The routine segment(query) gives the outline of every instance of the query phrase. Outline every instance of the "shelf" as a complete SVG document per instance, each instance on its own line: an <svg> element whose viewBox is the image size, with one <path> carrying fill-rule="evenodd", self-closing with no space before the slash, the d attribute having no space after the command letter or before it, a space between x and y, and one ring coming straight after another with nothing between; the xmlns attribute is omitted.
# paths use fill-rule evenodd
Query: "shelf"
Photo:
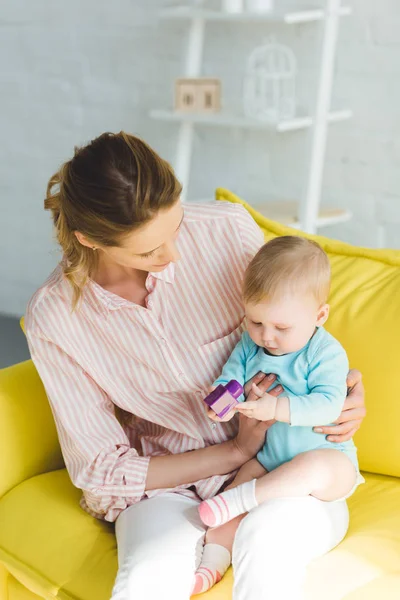
<svg viewBox="0 0 400 600"><path fill-rule="evenodd" d="M226 127L233 127L280 132L294 131L307 128L313 125L313 118L310 116L297 117L292 119L275 123L269 123L239 115L223 112L207 114L193 113L187 113L171 110L158 109L150 111L150 116L155 119L164 121L179 122L186 122L195 123L201 125L206 125ZM345 109L338 111L330 111L328 118L328 122L334 122L346 120L351 118L352 114L351 110Z"/></svg>
<svg viewBox="0 0 400 600"><path fill-rule="evenodd" d="M283 201L276 201L266 202L262 204L254 204L253 208L268 218L293 228L300 229L300 224L298 219L299 203L294 201ZM345 209L328 207L321 207L319 213L316 224L318 228L345 222L349 221L353 215Z"/></svg>
<svg viewBox="0 0 400 600"><path fill-rule="evenodd" d="M279 201L267 201L264 203L255 203L250 206L267 218L295 229L301 228L297 215L299 211L299 203L294 201L277 200ZM319 228L349 221L352 217L351 212L345 209L328 207L321 207L319 213L317 220L317 228ZM195 203L202 203L213 202L214 198L195 199Z"/></svg>
<svg viewBox="0 0 400 600"><path fill-rule="evenodd" d="M262 13L254 13L248 12L234 13L198 8L187 6L174 6L162 10L160 14L161 18L176 20L201 19L212 21L254 22L267 22L292 24L319 21L324 18L325 12L323 9L313 8L307 8L288 10L280 10L278 8L270 12ZM350 6L344 6L339 9L339 16L345 16L351 14L352 10Z"/></svg>

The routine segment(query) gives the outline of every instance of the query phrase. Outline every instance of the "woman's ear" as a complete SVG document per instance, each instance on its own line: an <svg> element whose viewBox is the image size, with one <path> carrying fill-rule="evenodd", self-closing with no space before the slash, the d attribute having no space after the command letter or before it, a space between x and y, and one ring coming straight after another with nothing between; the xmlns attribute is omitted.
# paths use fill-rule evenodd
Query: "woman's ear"
<svg viewBox="0 0 400 600"><path fill-rule="evenodd" d="M74 231L74 233L76 237L80 244L84 246L89 248L93 248L93 243L89 243L91 242L81 233L77 231Z"/></svg>
<svg viewBox="0 0 400 600"><path fill-rule="evenodd" d="M317 316L317 321L316 326L320 326L324 325L328 318L329 317L330 307L328 304L324 304L319 308Z"/></svg>

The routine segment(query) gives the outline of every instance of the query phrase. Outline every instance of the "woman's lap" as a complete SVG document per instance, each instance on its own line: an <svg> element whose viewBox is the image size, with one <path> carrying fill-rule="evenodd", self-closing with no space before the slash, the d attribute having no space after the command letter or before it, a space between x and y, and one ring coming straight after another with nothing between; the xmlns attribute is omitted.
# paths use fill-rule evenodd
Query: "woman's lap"
<svg viewBox="0 0 400 600"><path fill-rule="evenodd" d="M276 600L300 600L307 566L312 560L326 553L340 543L348 530L348 510L345 501L337 502L324 502L310 496L301 498L281 498L268 501L253 510L241 523L236 534L233 550L233 562L235 585L233 600L253 600L266 598Z"/></svg>
<svg viewBox="0 0 400 600"><path fill-rule="evenodd" d="M327 552L339 543L346 533L348 525L348 512L345 502L328 503L310 497L300 498L277 499L267 502L253 510L242 522L237 533L233 550L233 562L235 577L234 600L261 600L265 597L272 600L286 599L297 600L301 598L301 588L306 566L313 559ZM143 597L160 598L164 600L188 600L195 570L200 560L204 529L197 512L198 502L176 494L167 493L132 506L122 513L116 523L119 569L111 600L132 600Z"/></svg>
<svg viewBox="0 0 400 600"><path fill-rule="evenodd" d="M141 502L130 507L121 513L116 523L119 569L113 591L112 600L135 600L139 598L150 598L168 600L188 600L193 584L195 571L200 561L205 528L198 515L197 507L199 503L189 498L174 493L167 493Z"/></svg>

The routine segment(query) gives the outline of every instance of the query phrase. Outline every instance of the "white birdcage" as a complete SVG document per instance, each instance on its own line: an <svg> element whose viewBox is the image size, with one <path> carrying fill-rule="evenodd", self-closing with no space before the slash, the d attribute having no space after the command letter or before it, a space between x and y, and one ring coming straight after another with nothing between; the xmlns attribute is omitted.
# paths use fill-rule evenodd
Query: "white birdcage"
<svg viewBox="0 0 400 600"><path fill-rule="evenodd" d="M296 73L297 67L295 55L290 48L271 40L266 44L255 49L251 54L248 60L244 84L244 111L247 116L265 121L272 122L294 118L296 110Z"/></svg>

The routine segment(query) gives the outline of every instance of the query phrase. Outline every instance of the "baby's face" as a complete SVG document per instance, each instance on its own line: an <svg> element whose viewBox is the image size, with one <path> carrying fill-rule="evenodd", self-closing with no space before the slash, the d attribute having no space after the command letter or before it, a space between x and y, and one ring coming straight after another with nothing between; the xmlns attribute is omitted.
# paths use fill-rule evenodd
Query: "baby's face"
<svg viewBox="0 0 400 600"><path fill-rule="evenodd" d="M255 304L246 304L245 309L248 332L253 341L259 346L263 347L270 353L277 356L298 351L305 346L315 332L315 328L321 325L326 321L329 311L328 305L319 306L314 297L306 295L299 297L283 297Z"/></svg>

